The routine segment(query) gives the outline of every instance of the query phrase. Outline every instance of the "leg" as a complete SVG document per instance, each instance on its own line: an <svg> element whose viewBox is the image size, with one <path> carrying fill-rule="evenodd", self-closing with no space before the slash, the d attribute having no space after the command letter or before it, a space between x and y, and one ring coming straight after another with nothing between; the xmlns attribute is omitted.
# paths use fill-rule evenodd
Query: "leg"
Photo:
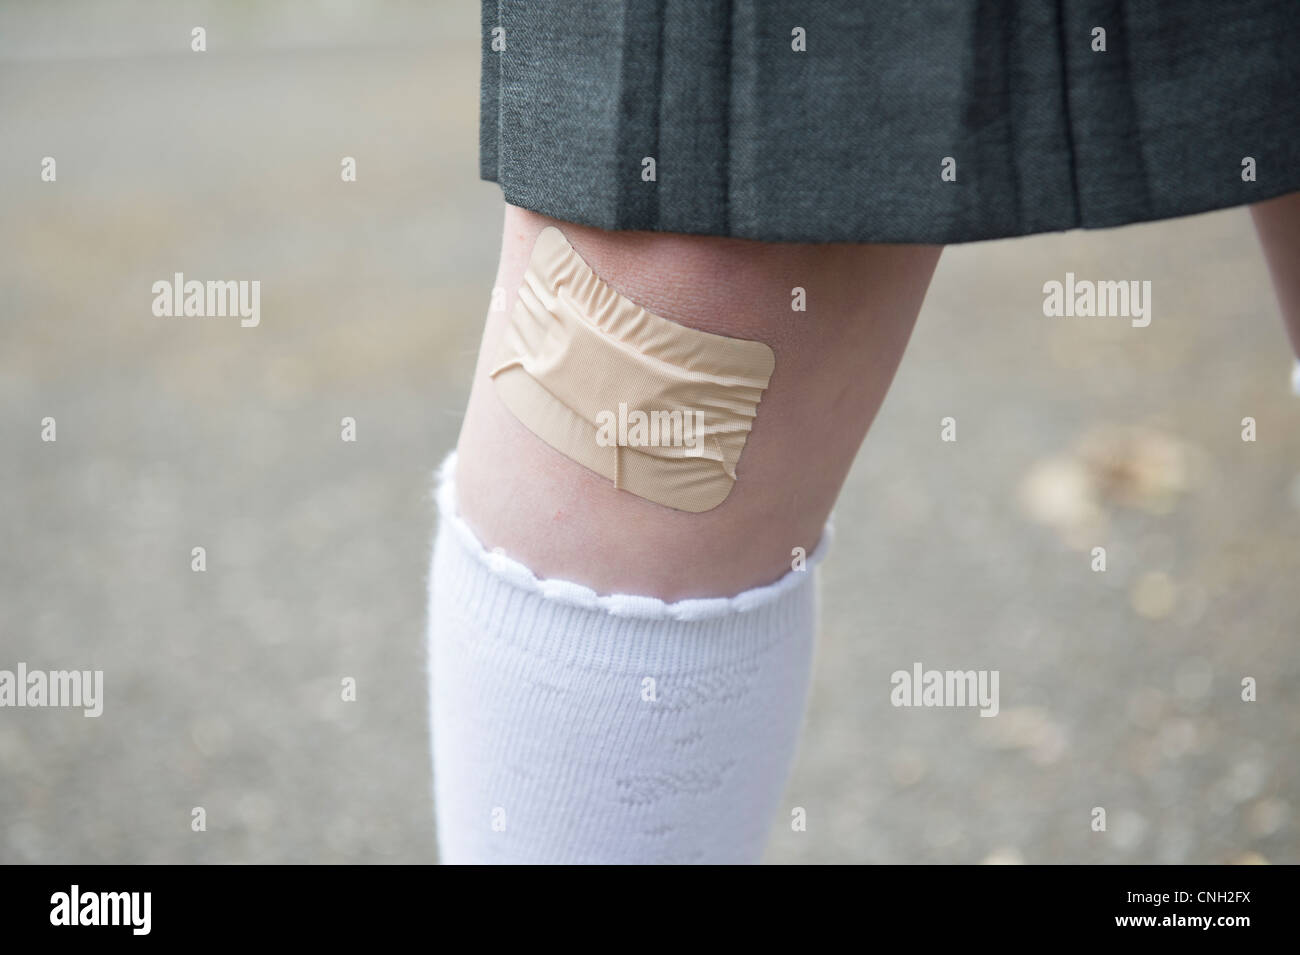
<svg viewBox="0 0 1300 955"><path fill-rule="evenodd" d="M1292 193L1252 206L1252 214L1268 263L1275 290L1294 352L1300 357L1300 193Z"/></svg>
<svg viewBox="0 0 1300 955"><path fill-rule="evenodd" d="M739 480L724 504L700 515L674 511L614 489L607 480L574 464L526 430L497 399L487 372L507 317L502 311L490 314L459 446L460 506L467 521L488 547L500 546L542 577L566 577L599 591L654 595L666 600L729 594L774 580L789 568L793 546L812 551L849 467L894 375L939 255L938 247L845 245L772 245L739 240L638 233L609 233L563 224L510 206L507 212L498 284L512 302L537 233L548 224L558 225L595 272L634 302L667 319L717 334L765 341L776 353L776 367L739 465ZM791 311L792 289L807 290L808 311Z"/></svg>
<svg viewBox="0 0 1300 955"><path fill-rule="evenodd" d="M757 861L797 743L810 667L814 610L811 574L790 571L792 547L813 553L841 484L898 365L940 251L929 247L767 245L727 239L603 232L554 222L595 272L627 298L670 321L726 336L764 341L775 353L775 368L738 466L736 483L723 504L701 514L672 510L619 490L541 441L504 407L489 375L508 314L491 313L459 447L455 490L446 486L432 578L432 697L439 840L444 861L556 862ZM536 237L549 219L508 208L498 284L512 303ZM480 543L519 562L495 576ZM595 594L634 594L627 610L594 605ZM806 289L808 311L791 311L793 287ZM561 590L540 591L528 572ZM591 589L570 601L574 583Z"/></svg>

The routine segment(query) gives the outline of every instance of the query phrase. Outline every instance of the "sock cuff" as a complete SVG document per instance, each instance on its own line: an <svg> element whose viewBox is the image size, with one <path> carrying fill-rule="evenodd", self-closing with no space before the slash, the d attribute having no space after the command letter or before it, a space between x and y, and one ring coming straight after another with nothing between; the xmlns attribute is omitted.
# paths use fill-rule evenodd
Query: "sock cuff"
<svg viewBox="0 0 1300 955"><path fill-rule="evenodd" d="M810 572L824 559L834 533L828 523L818 544L806 559L806 570L790 570L773 583L743 591L731 597L685 599L670 604L654 597L624 594L599 595L592 589L570 581L554 578L537 578L526 566L510 557L500 548L487 550L458 513L455 483L456 454L453 450L438 470L436 494L440 521L449 528L459 544L474 558L499 577L519 588L561 603L584 609L601 609L615 616L649 620L697 621L757 609L805 583Z"/></svg>
<svg viewBox="0 0 1300 955"><path fill-rule="evenodd" d="M776 582L728 597L683 600L670 603L648 596L621 594L602 595L569 580L537 578L526 566L499 550L487 551L457 512L454 451L439 469L437 488L439 523L433 584L440 588L438 599L472 625L463 630L507 642L528 655L573 665L644 674L684 673L715 666L734 666L768 651L773 643L805 628L815 606L814 569L825 556L831 537L829 526L802 571L789 571Z"/></svg>

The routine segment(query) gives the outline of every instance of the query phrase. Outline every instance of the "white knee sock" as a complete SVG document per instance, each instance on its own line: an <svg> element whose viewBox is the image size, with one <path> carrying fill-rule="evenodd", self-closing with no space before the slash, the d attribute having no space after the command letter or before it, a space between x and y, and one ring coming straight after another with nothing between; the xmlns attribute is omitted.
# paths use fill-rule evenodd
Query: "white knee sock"
<svg viewBox="0 0 1300 955"><path fill-rule="evenodd" d="M441 860L446 863L689 863L757 862L776 813L801 726L811 663L815 617L814 567L828 546L828 533L801 571L792 571L775 584L724 598L666 603L646 596L598 595L566 580L541 580L499 551L488 553L456 514L453 454L441 470L438 493L440 517L430 583L430 672L436 817Z"/></svg>

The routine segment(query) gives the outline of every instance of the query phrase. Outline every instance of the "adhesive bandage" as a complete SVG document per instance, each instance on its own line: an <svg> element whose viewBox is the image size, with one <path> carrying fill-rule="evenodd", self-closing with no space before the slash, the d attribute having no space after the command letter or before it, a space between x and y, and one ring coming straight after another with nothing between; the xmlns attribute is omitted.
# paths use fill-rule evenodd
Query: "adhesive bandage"
<svg viewBox="0 0 1300 955"><path fill-rule="evenodd" d="M700 513L718 505L728 496L760 400L774 368L774 353L765 343L725 337L688 328L648 312L608 286L577 254L559 230L548 226L537 239L491 375L501 400L527 428L562 454L611 480L616 487L677 510Z"/></svg>

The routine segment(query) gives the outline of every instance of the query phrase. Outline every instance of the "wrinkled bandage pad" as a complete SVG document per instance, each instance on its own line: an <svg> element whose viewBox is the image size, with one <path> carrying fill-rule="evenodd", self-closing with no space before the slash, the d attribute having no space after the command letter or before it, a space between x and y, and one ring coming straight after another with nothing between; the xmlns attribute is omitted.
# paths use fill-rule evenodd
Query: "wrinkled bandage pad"
<svg viewBox="0 0 1300 955"><path fill-rule="evenodd" d="M675 509L698 513L715 507L727 497L760 400L774 368L774 353L765 343L731 338L687 328L648 312L611 288L580 258L559 230L548 226L537 238L502 344L501 354L490 372L502 401L525 426L555 449L631 493Z"/></svg>

